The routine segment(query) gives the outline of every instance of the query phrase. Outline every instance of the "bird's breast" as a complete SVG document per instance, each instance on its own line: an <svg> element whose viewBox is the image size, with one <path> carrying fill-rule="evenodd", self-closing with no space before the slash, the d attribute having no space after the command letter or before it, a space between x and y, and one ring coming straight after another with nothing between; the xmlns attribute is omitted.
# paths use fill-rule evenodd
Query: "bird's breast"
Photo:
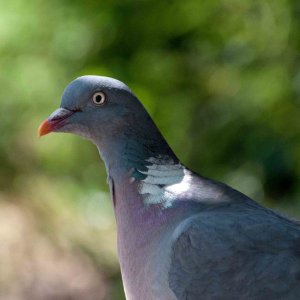
<svg viewBox="0 0 300 300"><path fill-rule="evenodd" d="M160 300L176 300L175 296L169 287L168 278L170 265L171 249L171 234L166 233L162 236L155 239L146 236L136 239L129 234L124 232L118 232L118 250L123 282L127 300Z"/></svg>
<svg viewBox="0 0 300 300"><path fill-rule="evenodd" d="M139 187L139 182L133 181L129 178L122 181L115 181L114 188L115 211L117 227L118 249L120 263L123 282L127 300L176 300L175 296L169 287L168 277L169 273L172 244L172 236L177 224L181 218L178 217L178 212L173 213L171 208L163 209L158 203L157 205L145 204L143 196L140 192Z"/></svg>

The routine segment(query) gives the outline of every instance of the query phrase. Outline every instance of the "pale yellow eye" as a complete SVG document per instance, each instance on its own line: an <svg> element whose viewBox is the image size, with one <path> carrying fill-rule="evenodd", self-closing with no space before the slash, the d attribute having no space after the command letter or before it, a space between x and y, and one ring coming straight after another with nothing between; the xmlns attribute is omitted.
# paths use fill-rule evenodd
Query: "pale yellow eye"
<svg viewBox="0 0 300 300"><path fill-rule="evenodd" d="M102 92L97 92L93 95L92 100L95 105L96 105L100 106L104 104L106 99L106 95Z"/></svg>

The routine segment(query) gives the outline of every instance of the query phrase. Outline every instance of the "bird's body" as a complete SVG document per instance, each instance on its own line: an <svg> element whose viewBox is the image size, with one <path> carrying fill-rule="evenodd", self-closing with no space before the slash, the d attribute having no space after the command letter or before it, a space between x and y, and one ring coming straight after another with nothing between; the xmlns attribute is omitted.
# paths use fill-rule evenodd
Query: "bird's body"
<svg viewBox="0 0 300 300"><path fill-rule="evenodd" d="M125 292L127 300L185 300L284 299L300 299L300 223L289 220L258 204L241 193L221 183L207 179L191 171L181 164L143 107L127 86L111 78L92 76L84 76L71 83L64 92L62 103L62 108L53 114L41 127L41 135L53 131L72 132L89 139L96 144L105 163L116 216L118 236L118 250Z"/></svg>

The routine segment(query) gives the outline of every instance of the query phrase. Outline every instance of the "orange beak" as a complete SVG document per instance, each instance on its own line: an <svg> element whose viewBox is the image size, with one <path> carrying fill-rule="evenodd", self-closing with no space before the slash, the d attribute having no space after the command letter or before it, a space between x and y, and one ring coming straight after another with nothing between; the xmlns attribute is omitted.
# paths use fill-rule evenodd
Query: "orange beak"
<svg viewBox="0 0 300 300"><path fill-rule="evenodd" d="M53 112L48 119L43 122L42 123L39 127L38 132L38 136L40 137L57 130L66 124L66 119L67 119L72 115L76 112L75 111L67 110L69 109L60 108Z"/></svg>
<svg viewBox="0 0 300 300"><path fill-rule="evenodd" d="M48 120L44 120L46 121L42 122L38 129L38 136L40 137L45 135L53 131L53 126Z"/></svg>

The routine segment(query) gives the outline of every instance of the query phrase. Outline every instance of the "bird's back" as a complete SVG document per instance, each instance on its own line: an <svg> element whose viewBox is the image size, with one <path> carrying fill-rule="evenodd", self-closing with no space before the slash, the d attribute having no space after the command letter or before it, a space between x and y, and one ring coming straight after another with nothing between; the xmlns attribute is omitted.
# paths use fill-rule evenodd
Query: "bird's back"
<svg viewBox="0 0 300 300"><path fill-rule="evenodd" d="M300 228L299 224L278 215L272 211L264 208L242 194L224 185L194 175L195 191L201 186L201 194L194 192L195 202L202 206L203 194L209 194L214 195L212 205L208 205L208 198L205 202L207 206L200 212L191 216L178 225L176 238L172 246L171 259L169 274L169 284L177 299L184 300L251 299L260 300L269 299L300 299Z"/></svg>

